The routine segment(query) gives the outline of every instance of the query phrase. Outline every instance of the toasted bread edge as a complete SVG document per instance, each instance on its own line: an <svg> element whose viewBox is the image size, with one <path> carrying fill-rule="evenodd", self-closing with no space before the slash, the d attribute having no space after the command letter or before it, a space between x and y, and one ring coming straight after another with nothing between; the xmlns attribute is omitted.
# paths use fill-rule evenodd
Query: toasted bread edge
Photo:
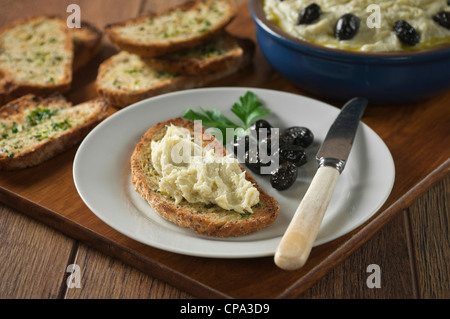
<svg viewBox="0 0 450 319"><path fill-rule="evenodd" d="M257 183L252 175L246 170L241 165L241 169L246 172L246 179L250 181L256 187L260 193L260 202L264 202L264 211L255 210L254 214L247 218L237 221L222 223L217 223L213 220L208 219L207 215L191 211L185 207L177 206L174 202L170 202L166 200L153 190L140 166L140 161L139 156L142 151L151 141L153 136L168 125L172 124L186 128L193 132L194 128L194 123L180 118L175 118L167 121L158 123L149 129L143 136L141 140L137 145L131 157L131 164L132 180L136 191L140 194L143 199L147 201L160 216L167 220L180 226L189 228L200 234L218 237L230 237L247 235L258 231L270 225L276 220L279 210L278 201L266 193ZM218 143L212 136L211 141ZM212 143L209 139L203 143ZM225 147L222 154L226 154ZM203 133L205 133L204 128L202 128Z"/></svg>

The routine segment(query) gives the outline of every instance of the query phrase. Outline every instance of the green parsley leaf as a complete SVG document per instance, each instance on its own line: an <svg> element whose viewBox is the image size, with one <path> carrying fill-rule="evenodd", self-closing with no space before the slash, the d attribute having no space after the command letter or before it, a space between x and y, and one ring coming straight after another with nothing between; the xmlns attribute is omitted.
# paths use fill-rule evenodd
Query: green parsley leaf
<svg viewBox="0 0 450 319"><path fill-rule="evenodd" d="M216 128L220 130L222 134L221 142L224 143L226 139L226 128L231 128L236 129L240 127L224 116L220 111L216 110L206 111L202 109L203 113L200 113L189 109L181 116L185 119L193 121L202 121L202 125L206 127L212 127Z"/></svg>
<svg viewBox="0 0 450 319"><path fill-rule="evenodd" d="M230 128L234 129L235 136L248 135L250 126L260 118L270 114L270 110L262 108L262 104L258 100L258 96L252 92L247 92L244 96L240 97L240 103L235 103L230 110L243 122L241 124L237 124L229 119L218 110L202 110L202 112L197 112L189 109L181 116L185 119L193 121L200 120L202 121L202 125L206 127L214 127L220 130L224 139L221 143L225 144L226 140L226 129Z"/></svg>

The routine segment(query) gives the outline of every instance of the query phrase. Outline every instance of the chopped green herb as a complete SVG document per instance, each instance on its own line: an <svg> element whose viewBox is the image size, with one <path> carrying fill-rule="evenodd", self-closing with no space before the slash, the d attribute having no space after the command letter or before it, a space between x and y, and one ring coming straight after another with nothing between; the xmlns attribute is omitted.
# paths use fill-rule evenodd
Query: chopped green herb
<svg viewBox="0 0 450 319"><path fill-rule="evenodd" d="M38 108L34 110L30 112L30 113L27 117L27 121L29 125L34 126L36 125L43 120L51 118L53 116L58 113L58 110L50 110L46 108Z"/></svg>
<svg viewBox="0 0 450 319"><path fill-rule="evenodd" d="M66 130L72 127L71 126L71 125L67 119L63 120L65 121L54 123L52 125L52 130L54 131L59 129Z"/></svg>
<svg viewBox="0 0 450 319"><path fill-rule="evenodd" d="M123 72L130 74L142 73L144 71L142 70L133 69L131 70L126 70Z"/></svg>

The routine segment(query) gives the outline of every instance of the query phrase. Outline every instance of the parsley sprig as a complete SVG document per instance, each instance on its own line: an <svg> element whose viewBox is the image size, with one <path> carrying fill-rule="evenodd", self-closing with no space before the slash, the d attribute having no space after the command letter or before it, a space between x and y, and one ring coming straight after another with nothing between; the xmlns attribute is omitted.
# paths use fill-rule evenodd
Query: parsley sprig
<svg viewBox="0 0 450 319"><path fill-rule="evenodd" d="M242 123L237 124L228 118L220 111L216 109L208 110L201 109L203 112L198 112L191 109L186 110L182 117L185 119L193 121L200 120L202 121L202 125L206 127L213 127L218 128L222 133L222 137L225 139L221 142L225 143L226 139L226 128L233 128L235 131L235 135L249 135L251 125L259 119L271 113L270 110L262 108L262 103L258 100L258 96L252 92L248 91L245 95L239 98L239 103L237 102L232 106L231 111L240 119Z"/></svg>

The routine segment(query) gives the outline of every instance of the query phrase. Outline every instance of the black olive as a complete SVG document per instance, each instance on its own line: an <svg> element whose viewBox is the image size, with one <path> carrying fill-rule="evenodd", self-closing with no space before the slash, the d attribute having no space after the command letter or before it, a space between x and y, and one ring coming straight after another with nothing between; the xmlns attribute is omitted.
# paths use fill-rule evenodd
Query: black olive
<svg viewBox="0 0 450 319"><path fill-rule="evenodd" d="M281 132L283 133L279 134L279 145L293 145L295 140L295 139L292 135L285 132Z"/></svg>
<svg viewBox="0 0 450 319"><path fill-rule="evenodd" d="M265 148L266 152L268 155L276 152L278 150L272 150L272 146L276 143L271 141L278 137L278 147L282 145L293 145L295 140L294 136L285 132L280 133L282 134L275 134L268 136L260 141L260 148Z"/></svg>
<svg viewBox="0 0 450 319"><path fill-rule="evenodd" d="M317 20L321 16L322 12L321 7L315 3L312 3L300 11L299 15L298 22L299 25L304 24L310 24Z"/></svg>
<svg viewBox="0 0 450 319"><path fill-rule="evenodd" d="M416 31L417 30L413 27L407 22L403 20L399 20L394 23L393 28L393 29L400 41L404 44L408 46L413 46L417 45L420 41L421 35Z"/></svg>
<svg viewBox="0 0 450 319"><path fill-rule="evenodd" d="M296 145L282 145L284 146L280 146L278 154L280 163L290 162L294 164L298 167L303 165L306 164L307 160L306 153L304 149L300 146Z"/></svg>
<svg viewBox="0 0 450 319"><path fill-rule="evenodd" d="M269 136L260 141L259 148L259 150L263 149L267 155L270 155L272 152L272 136Z"/></svg>
<svg viewBox="0 0 450 319"><path fill-rule="evenodd" d="M445 28L450 30L450 12L446 11L441 11L439 12L433 16L433 20ZM450 6L450 3L449 4Z"/></svg>
<svg viewBox="0 0 450 319"><path fill-rule="evenodd" d="M248 168L252 171L257 174L261 174L261 169L262 167L266 167L271 165L271 162L268 160L263 162L260 158L259 156L259 152L256 150L248 150L245 154L245 163Z"/></svg>
<svg viewBox="0 0 450 319"><path fill-rule="evenodd" d="M296 127L291 127L285 130L285 133L291 135L294 139L293 144L301 146L305 148L309 147L313 142L314 140L314 136L312 132L308 128L304 127L294 126Z"/></svg>
<svg viewBox="0 0 450 319"><path fill-rule="evenodd" d="M260 129L266 129L266 136L272 135L271 134L271 130L272 126L268 121L264 120L257 120L250 128L250 130L254 130L256 132L256 136L259 141L260 131Z"/></svg>
<svg viewBox="0 0 450 319"><path fill-rule="evenodd" d="M270 182L272 187L278 190L285 190L292 186L297 179L298 171L297 167L293 163L287 162L282 164L276 169L272 172L270 178Z"/></svg>
<svg viewBox="0 0 450 319"><path fill-rule="evenodd" d="M335 29L335 37L339 40L349 40L353 38L357 33L359 29L360 25L360 19L356 16L352 14L348 13L342 16L342 17L338 19Z"/></svg>
<svg viewBox="0 0 450 319"><path fill-rule="evenodd" d="M268 121L264 120L261 119L261 120L256 121L254 125L253 123L253 127L257 128L255 129L264 128L269 129L269 131L270 133L270 129L273 127Z"/></svg>
<svg viewBox="0 0 450 319"><path fill-rule="evenodd" d="M233 152L237 159L238 155L244 154L249 148L249 136L247 135L245 136L237 136L234 138L233 147ZM240 151L241 154L239 154Z"/></svg>

